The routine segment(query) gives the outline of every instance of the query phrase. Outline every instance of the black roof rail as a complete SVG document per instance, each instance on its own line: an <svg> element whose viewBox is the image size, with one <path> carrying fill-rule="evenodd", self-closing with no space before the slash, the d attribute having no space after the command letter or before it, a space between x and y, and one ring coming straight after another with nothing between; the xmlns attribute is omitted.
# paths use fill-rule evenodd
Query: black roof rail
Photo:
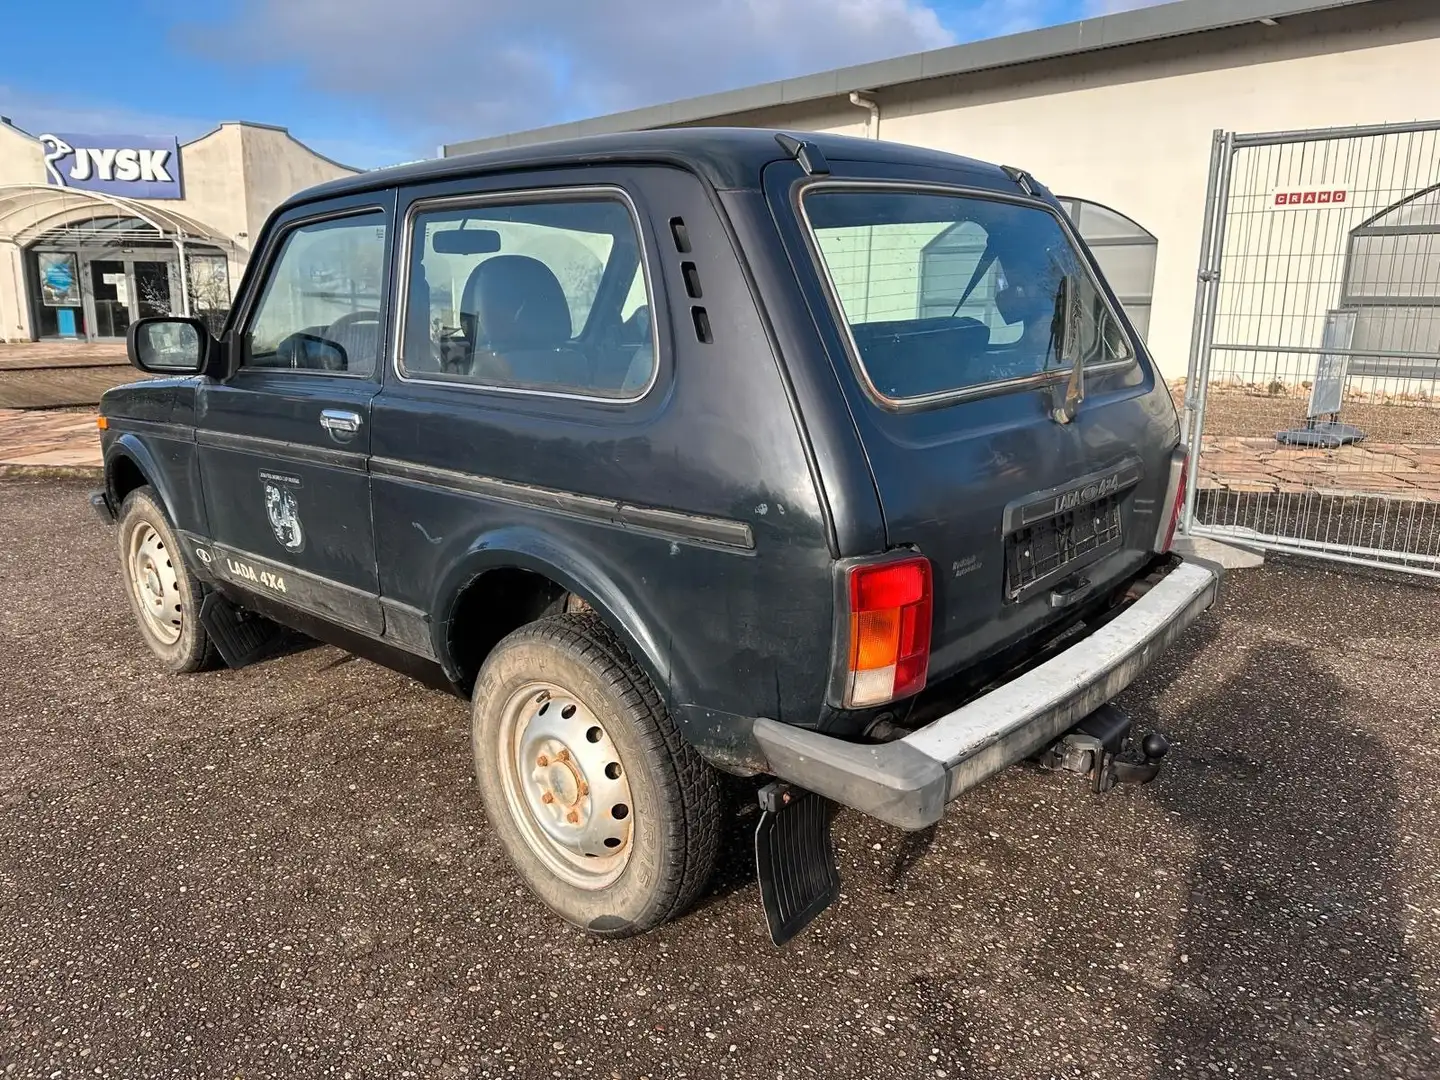
<svg viewBox="0 0 1440 1080"><path fill-rule="evenodd" d="M775 136L776 141L787 154L798 162L807 175L828 175L831 171L827 160L818 146L811 142L778 132Z"/></svg>

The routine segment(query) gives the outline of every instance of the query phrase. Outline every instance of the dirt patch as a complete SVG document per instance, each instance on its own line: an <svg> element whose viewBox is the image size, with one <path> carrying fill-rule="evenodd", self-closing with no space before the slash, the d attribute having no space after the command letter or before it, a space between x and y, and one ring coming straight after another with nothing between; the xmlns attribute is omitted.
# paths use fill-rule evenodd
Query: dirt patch
<svg viewBox="0 0 1440 1080"><path fill-rule="evenodd" d="M36 368L107 366L126 366L128 362L125 343L48 342L20 342L0 344L0 371L17 369Z"/></svg>
<svg viewBox="0 0 1440 1080"><path fill-rule="evenodd" d="M0 408L28 409L96 405L105 390L148 377L127 364L88 367L58 367L42 369L18 369L0 370Z"/></svg>
<svg viewBox="0 0 1440 1080"><path fill-rule="evenodd" d="M1207 396L1204 425L1205 436L1273 437L1277 432L1304 426L1309 398L1309 390L1289 388L1273 393L1262 387L1246 388L1212 385ZM1440 445L1440 405L1411 401L1379 402L1367 399L1345 401L1340 420L1358 427L1365 433L1367 442L1419 445ZM1183 407L1183 387L1171 386L1178 409Z"/></svg>

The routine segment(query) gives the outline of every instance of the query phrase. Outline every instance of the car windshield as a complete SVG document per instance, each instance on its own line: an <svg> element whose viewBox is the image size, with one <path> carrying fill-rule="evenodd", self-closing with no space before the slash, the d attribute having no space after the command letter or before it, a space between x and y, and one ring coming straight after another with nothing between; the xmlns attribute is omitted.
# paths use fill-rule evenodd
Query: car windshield
<svg viewBox="0 0 1440 1080"><path fill-rule="evenodd" d="M946 395L1033 376L1068 366L1057 305L1063 279L1073 282L1080 312L1077 347L1088 365L1130 360L1133 350L1083 259L1055 214L1045 209L1002 200L895 189L821 187L805 195L804 208L826 272L867 378L883 398L901 400Z"/></svg>

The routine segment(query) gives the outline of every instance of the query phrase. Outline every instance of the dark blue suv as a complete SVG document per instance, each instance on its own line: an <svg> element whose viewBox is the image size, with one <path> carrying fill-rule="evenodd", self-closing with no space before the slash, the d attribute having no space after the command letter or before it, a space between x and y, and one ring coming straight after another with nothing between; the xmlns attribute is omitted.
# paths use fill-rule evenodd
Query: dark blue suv
<svg viewBox="0 0 1440 1080"><path fill-rule="evenodd" d="M911 830L937 822L947 802L1005 766L1027 758L1089 774L1097 787L1155 775L1164 739L1133 745L1128 720L1107 704L1215 598L1216 572L1168 554L1187 467L1174 407L1139 338L1055 199L1025 172L891 143L752 130L686 129L578 140L376 171L309 189L280 206L263 231L223 334L192 318L142 319L129 332L132 362L158 378L109 391L102 402L106 487L95 502L116 521L125 580L145 643L175 673L257 661L295 629L471 696L477 784L494 827L528 885L565 919L604 936L644 932L683 910L708 880L723 805L716 772L760 778L759 877L772 931L782 940L826 906L838 885L829 849L829 810L838 802Z"/></svg>

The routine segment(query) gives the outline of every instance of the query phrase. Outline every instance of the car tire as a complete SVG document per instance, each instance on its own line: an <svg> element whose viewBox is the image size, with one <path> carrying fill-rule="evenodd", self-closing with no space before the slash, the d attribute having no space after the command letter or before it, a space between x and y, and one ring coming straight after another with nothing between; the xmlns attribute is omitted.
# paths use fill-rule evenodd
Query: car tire
<svg viewBox="0 0 1440 1080"><path fill-rule="evenodd" d="M526 884L549 908L574 925L600 937L625 937L649 931L686 910L710 879L715 863L721 819L721 792L716 773L680 735L654 687L614 633L592 612L547 616L510 634L495 647L483 665L473 694L472 741L478 789L498 838Z"/></svg>
<svg viewBox="0 0 1440 1080"><path fill-rule="evenodd" d="M166 512L151 487L143 486L130 492L123 501L118 521L118 542L122 573L122 581L143 640L167 671L176 674L195 672L216 666L218 654L198 618L203 594L202 585L189 570Z"/></svg>

